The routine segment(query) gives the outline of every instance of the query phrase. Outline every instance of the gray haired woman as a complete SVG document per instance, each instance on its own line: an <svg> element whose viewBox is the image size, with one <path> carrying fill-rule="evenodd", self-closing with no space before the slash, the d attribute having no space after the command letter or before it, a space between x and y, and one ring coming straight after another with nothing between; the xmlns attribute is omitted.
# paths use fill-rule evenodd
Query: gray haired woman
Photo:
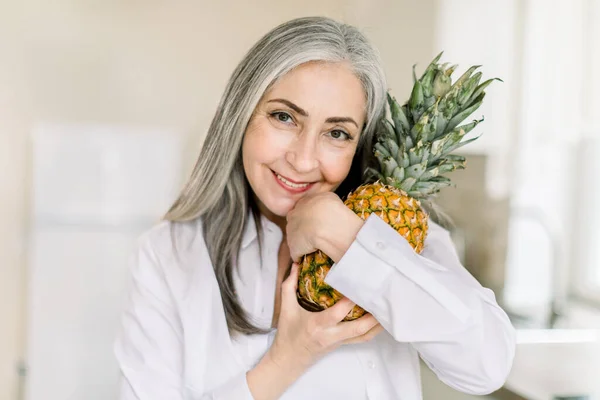
<svg viewBox="0 0 600 400"><path fill-rule="evenodd" d="M141 237L132 262L133 284L115 349L122 375L121 399L285 400L308 399L421 399L419 355L443 382L460 391L476 394L493 392L505 382L514 354L514 330L490 290L482 287L460 264L446 230L432 222L423 253L416 254L405 240L373 213L365 222L344 206L339 198L358 186L370 157L371 140L385 104L386 83L381 62L375 50L356 28L325 18L298 18L276 27L256 43L234 71L221 100L190 179L162 222ZM336 261L325 281L347 297L318 314L304 310L296 301L299 256L320 249ZM342 321L355 302L370 313L354 321Z"/></svg>

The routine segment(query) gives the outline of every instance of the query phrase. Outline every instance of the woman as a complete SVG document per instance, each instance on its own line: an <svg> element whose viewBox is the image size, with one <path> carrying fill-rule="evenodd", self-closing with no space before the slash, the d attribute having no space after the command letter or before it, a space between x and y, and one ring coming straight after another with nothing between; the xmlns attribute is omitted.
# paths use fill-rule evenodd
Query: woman
<svg viewBox="0 0 600 400"><path fill-rule="evenodd" d="M458 390L475 394L489 393L502 385L511 366L515 345L513 328L490 290L484 288L460 265L447 231L432 222L423 253L417 255L402 237L375 215L363 221L343 205L340 196L359 186L377 121L381 116L385 105L386 83L378 54L355 28L324 18L301 18L282 24L266 35L250 50L231 77L211 125L193 173L165 220L142 237L133 264L133 284L116 351L123 378L121 399L210 399L219 400L316 399L421 399L419 355L442 381ZM328 309L317 314L302 309L296 300L297 263L302 255L320 248L336 262L326 281L347 297ZM370 313L352 322L341 322L355 303Z"/></svg>

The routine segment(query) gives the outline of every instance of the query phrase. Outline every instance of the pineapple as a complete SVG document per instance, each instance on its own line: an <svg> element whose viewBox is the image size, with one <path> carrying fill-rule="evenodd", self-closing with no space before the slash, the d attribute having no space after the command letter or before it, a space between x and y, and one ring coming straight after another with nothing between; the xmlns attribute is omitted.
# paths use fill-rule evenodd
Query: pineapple
<svg viewBox="0 0 600 400"><path fill-rule="evenodd" d="M459 126L461 122L479 108L483 100L486 87L497 78L487 80L480 84L481 72L474 73L479 66L472 66L453 84L451 77L457 65L438 64L441 52L429 65L418 80L413 66L413 88L409 100L402 106L388 93L389 113L379 122L376 142L373 149L380 168L367 170L367 182L348 195L343 203L364 220L374 212L406 239L418 254L422 251L427 233L429 216L424 207L440 189L451 185L450 179L442 175L457 169L463 169L466 165L465 157L449 153L477 139L462 140L464 136L484 120L478 120ZM300 304L309 311L321 311L334 304L344 296L323 281L334 262L322 250L304 256L300 266L297 296ZM344 319L351 320L361 317L366 311L356 305Z"/></svg>

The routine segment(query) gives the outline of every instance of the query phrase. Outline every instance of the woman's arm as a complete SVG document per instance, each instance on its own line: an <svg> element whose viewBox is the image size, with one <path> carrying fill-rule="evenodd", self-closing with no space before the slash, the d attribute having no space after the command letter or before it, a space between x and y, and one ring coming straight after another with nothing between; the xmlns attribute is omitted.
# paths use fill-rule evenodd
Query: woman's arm
<svg viewBox="0 0 600 400"><path fill-rule="evenodd" d="M341 224L347 228L321 236L316 246L336 261L325 281L371 313L398 342L410 342L418 351L423 359L442 381L455 389L472 394L483 394L491 392L503 385L511 367L515 349L515 332L507 316L497 304L493 292L481 286L460 264L448 232L432 223L423 253L419 256L410 246L407 241L373 213L364 224Z"/></svg>

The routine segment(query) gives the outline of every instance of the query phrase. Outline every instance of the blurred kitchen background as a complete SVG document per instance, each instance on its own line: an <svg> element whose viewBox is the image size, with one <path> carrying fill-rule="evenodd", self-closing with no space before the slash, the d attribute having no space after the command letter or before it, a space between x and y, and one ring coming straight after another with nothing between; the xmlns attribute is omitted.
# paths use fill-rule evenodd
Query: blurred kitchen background
<svg viewBox="0 0 600 400"><path fill-rule="evenodd" d="M499 77L505 82L492 84L482 108L471 117L486 117L475 133L484 135L464 150L469 168L452 174L457 187L445 189L438 201L456 222L451 232L465 265L482 284L492 289L518 329L517 357L506 387L489 398L546 400L558 395L600 399L600 210L594 204L600 204L600 0L434 0L222 1L0 0L0 400L114 399L118 373L112 355L112 344L128 278L127 259L137 236L160 219L189 173L228 76L248 48L267 31L284 20L307 15L327 15L359 26L381 51L392 93L402 100L410 94L412 64L420 72L439 51L444 50L443 60L461 65L457 76L470 65L481 64L484 78ZM423 383L426 400L474 399L449 389L424 368Z"/></svg>

